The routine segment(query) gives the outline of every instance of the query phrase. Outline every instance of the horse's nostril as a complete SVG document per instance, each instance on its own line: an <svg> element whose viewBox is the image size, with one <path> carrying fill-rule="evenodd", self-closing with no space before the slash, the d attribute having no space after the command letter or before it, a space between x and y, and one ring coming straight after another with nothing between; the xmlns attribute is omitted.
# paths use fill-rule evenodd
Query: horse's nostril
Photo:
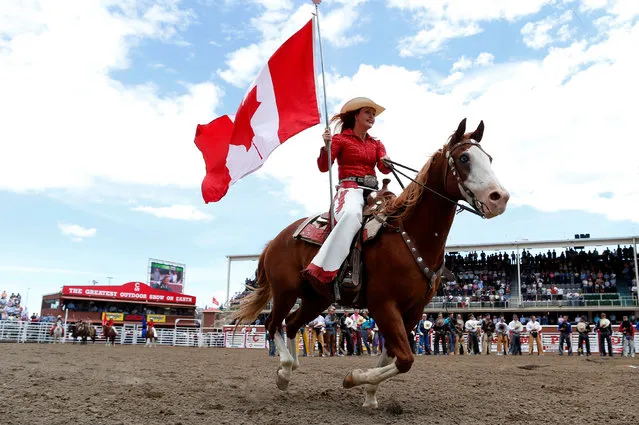
<svg viewBox="0 0 639 425"><path fill-rule="evenodd" d="M492 201L497 201L501 199L501 194L499 192L495 191L490 194L489 197Z"/></svg>

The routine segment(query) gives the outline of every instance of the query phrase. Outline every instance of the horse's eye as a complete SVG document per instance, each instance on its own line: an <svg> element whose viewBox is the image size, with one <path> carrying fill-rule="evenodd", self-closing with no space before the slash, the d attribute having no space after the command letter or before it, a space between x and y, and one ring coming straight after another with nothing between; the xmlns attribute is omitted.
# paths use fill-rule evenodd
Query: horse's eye
<svg viewBox="0 0 639 425"><path fill-rule="evenodd" d="M469 156L467 154L463 154L459 157L459 161L462 163L467 163L469 160Z"/></svg>

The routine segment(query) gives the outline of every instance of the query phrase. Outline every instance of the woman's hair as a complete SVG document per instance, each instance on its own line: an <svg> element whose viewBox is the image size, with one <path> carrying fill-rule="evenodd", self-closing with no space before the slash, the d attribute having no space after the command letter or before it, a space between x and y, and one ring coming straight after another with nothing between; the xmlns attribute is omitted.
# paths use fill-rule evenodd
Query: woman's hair
<svg viewBox="0 0 639 425"><path fill-rule="evenodd" d="M359 113L362 108L356 110L338 114L336 114L331 118L330 123L337 122L335 129L335 131L341 133L348 129L354 129L355 119L356 115Z"/></svg>

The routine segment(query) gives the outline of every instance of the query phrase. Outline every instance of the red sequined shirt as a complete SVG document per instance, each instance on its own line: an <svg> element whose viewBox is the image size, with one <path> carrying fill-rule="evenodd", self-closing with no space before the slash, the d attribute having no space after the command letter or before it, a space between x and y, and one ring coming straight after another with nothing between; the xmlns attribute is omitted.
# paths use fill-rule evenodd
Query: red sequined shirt
<svg viewBox="0 0 639 425"><path fill-rule="evenodd" d="M386 154L385 148L382 142L368 135L364 141L354 134L352 130L348 129L341 133L337 134L332 137L331 150L331 158L333 162L336 158L338 165L338 177L340 180L347 177L363 177L366 175L375 175L375 165L382 173L387 174L391 171L381 160ZM319 170L326 173L329 169L327 148L322 147L317 161Z"/></svg>

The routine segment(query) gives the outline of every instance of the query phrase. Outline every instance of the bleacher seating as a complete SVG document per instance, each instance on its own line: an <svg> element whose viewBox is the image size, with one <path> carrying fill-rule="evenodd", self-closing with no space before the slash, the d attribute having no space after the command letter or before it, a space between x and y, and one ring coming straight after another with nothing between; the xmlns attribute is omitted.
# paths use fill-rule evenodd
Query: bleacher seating
<svg viewBox="0 0 639 425"><path fill-rule="evenodd" d="M532 305L605 306L625 305L632 296L637 297L631 291L634 276L633 251L632 247L619 247L615 249L605 249L601 254L595 249L591 251L570 249L558 252L554 249L543 252L522 251L520 263L521 277L521 288L517 284L517 259L514 253L500 252L491 254L472 252L463 256L459 253L447 254L445 258L445 264L458 278L453 282L443 282L437 295L433 302L464 307L473 304L489 302L509 302L509 299L519 299L520 293L523 302Z"/></svg>
<svg viewBox="0 0 639 425"><path fill-rule="evenodd" d="M20 293L12 293L9 297L4 289L0 295L0 320L17 320L23 317L24 309L21 304L22 300Z"/></svg>

